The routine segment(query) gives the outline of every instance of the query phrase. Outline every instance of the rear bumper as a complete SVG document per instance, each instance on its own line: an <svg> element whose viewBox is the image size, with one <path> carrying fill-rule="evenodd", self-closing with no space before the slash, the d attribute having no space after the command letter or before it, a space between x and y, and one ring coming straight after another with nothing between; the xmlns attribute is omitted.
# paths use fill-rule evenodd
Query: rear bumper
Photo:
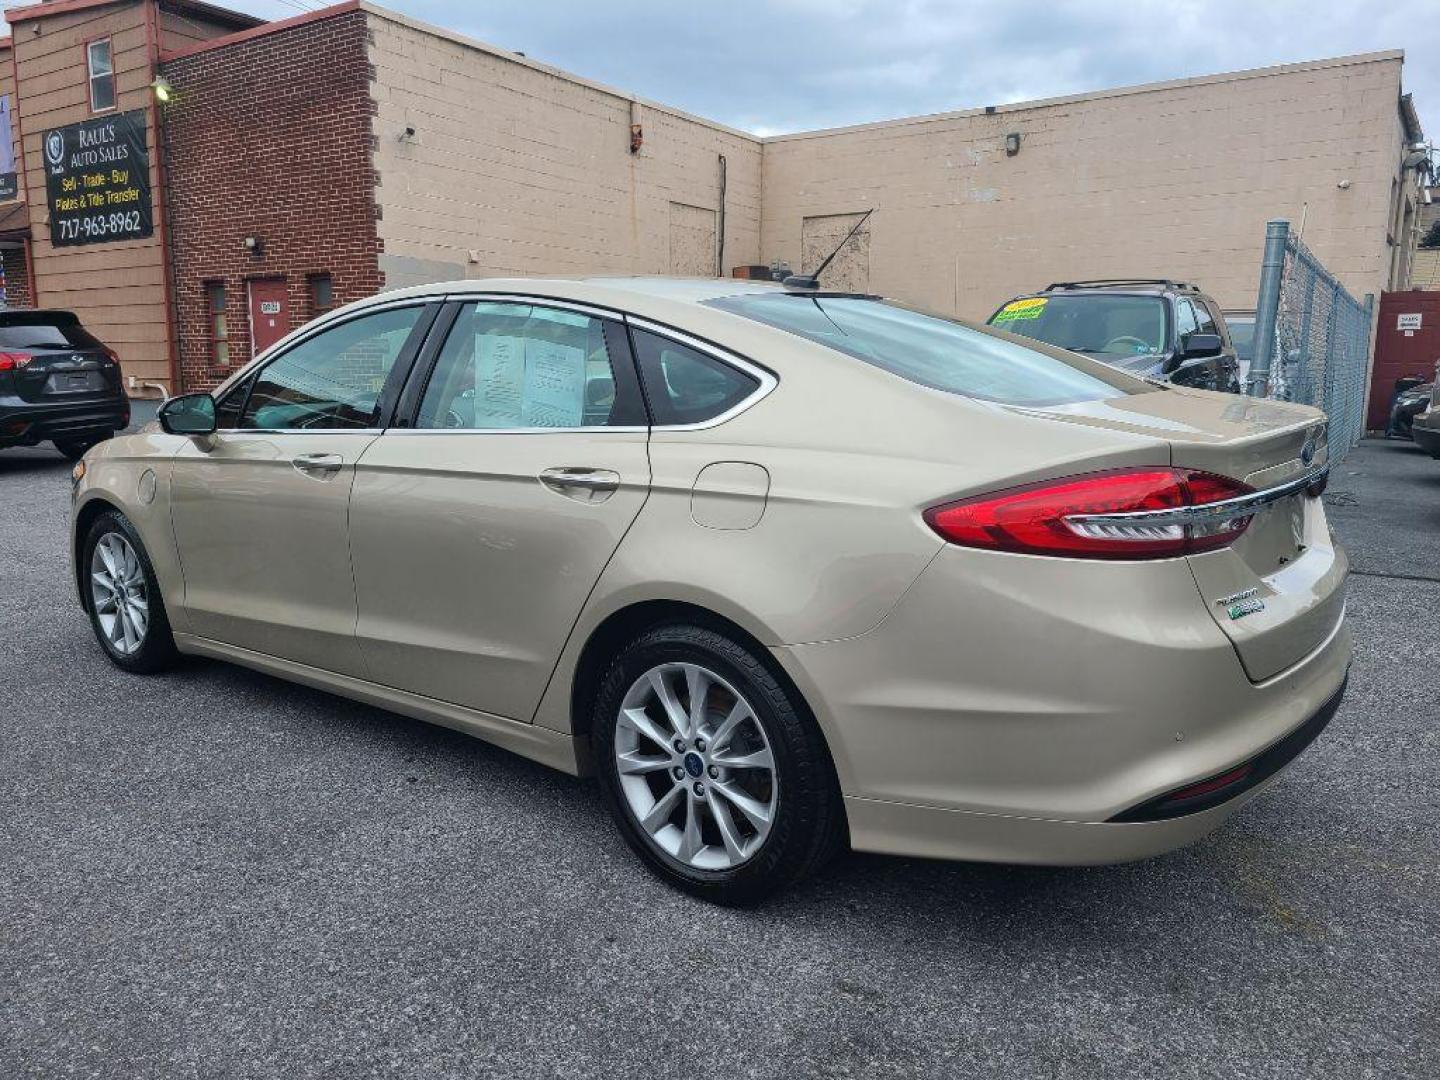
<svg viewBox="0 0 1440 1080"><path fill-rule="evenodd" d="M1158 856L1202 839L1269 786L1287 764L1319 734L1336 712L1343 696L1343 686L1319 712L1269 750L1292 751L1275 768L1215 805L1159 820L1095 822L1028 818L889 802L847 796L845 800L853 846L858 850L908 856L1002 863L1069 866L1116 864Z"/></svg>
<svg viewBox="0 0 1440 1080"><path fill-rule="evenodd" d="M810 702L828 738L846 798L853 847L887 853L1021 863L1099 863L1147 857L1203 837L1267 784L1273 772L1218 805L1159 821L1113 822L1151 800L1248 764L1338 700L1350 662L1351 639L1341 611L1327 636L1307 656L1269 680L1253 683L1202 601L1191 573L1178 562L1092 564L946 548L879 628L846 641L776 648L775 653Z"/></svg>
<svg viewBox="0 0 1440 1080"><path fill-rule="evenodd" d="M1412 425L1410 433L1413 441L1433 457L1440 458L1440 426L1423 426L1420 422L1416 422Z"/></svg>
<svg viewBox="0 0 1440 1080"><path fill-rule="evenodd" d="M34 445L43 441L76 439L95 434L115 432L126 427L131 419L129 398L122 394L115 397L78 403L30 403L17 398L0 398L0 447L19 445Z"/></svg>

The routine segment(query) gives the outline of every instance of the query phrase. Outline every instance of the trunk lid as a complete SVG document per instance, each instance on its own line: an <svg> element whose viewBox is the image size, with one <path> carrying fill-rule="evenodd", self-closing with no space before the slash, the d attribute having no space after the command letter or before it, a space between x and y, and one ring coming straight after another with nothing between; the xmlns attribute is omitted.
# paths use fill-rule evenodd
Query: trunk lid
<svg viewBox="0 0 1440 1080"><path fill-rule="evenodd" d="M15 355L30 358L13 372L17 395L26 402L40 404L82 403L115 397L121 390L120 370L114 359L103 351L69 351L36 350Z"/></svg>
<svg viewBox="0 0 1440 1080"><path fill-rule="evenodd" d="M1217 625L1230 639L1251 681L1271 678L1306 657L1328 639L1343 613L1346 559L1332 539L1319 498L1302 489L1257 510L1244 534L1228 548L1188 557L1201 598ZM1172 465L1229 476L1261 491L1283 485L1328 464L1325 416L1318 410L1294 404L1183 389L1032 410L1065 421L1156 436L1170 443Z"/></svg>

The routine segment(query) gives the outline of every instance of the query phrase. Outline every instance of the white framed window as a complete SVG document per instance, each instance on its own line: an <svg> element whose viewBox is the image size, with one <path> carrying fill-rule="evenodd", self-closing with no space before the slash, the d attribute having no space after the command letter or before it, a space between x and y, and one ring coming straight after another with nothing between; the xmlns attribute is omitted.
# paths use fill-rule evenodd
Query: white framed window
<svg viewBox="0 0 1440 1080"><path fill-rule="evenodd" d="M90 107L92 112L100 112L115 108L116 103L115 81L111 39L106 38L86 43L86 53Z"/></svg>

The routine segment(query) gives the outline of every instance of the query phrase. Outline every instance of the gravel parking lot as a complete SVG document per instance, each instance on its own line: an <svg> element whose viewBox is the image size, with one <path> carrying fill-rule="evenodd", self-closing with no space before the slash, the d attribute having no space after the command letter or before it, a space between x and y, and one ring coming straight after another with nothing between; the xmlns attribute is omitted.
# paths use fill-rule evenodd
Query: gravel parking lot
<svg viewBox="0 0 1440 1080"><path fill-rule="evenodd" d="M46 448L0 454L0 1077L751 1077L1436 1077L1440 1071L1440 465L1406 443L1365 443L1339 470L1328 500L1357 570L1349 602L1358 648L1349 697L1329 730L1284 778L1204 844L1143 864L1086 870L1024 869L849 856L808 886L752 913L709 908L657 884L624 849L591 787L453 733L218 663L196 662L161 678L128 677L105 661L74 598L67 567L68 463Z"/></svg>

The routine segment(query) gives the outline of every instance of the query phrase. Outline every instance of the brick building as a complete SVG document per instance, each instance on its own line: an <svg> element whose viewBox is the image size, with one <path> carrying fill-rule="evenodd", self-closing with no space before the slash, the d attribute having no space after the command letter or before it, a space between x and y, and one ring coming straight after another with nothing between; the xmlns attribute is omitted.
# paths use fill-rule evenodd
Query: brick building
<svg viewBox="0 0 1440 1080"><path fill-rule="evenodd" d="M1305 240L1356 294L1405 286L1416 229L1419 173L1403 168L1407 146L1422 138L1413 108L1401 94L1402 53L1378 53L799 135L758 138L419 22L361 0L267 24L196 0L46 0L6 12L13 36L0 42L0 127L10 122L14 174L0 161L0 266L6 303L69 307L119 352L135 394L211 386L267 343L329 307L390 287L446 279L516 274L655 273L708 274L776 259L808 269L872 206L878 210L827 274L827 282L868 289L979 318L1012 294L1065 276L1162 275L1199 280L1227 306L1253 307L1265 219L1306 220Z"/></svg>

